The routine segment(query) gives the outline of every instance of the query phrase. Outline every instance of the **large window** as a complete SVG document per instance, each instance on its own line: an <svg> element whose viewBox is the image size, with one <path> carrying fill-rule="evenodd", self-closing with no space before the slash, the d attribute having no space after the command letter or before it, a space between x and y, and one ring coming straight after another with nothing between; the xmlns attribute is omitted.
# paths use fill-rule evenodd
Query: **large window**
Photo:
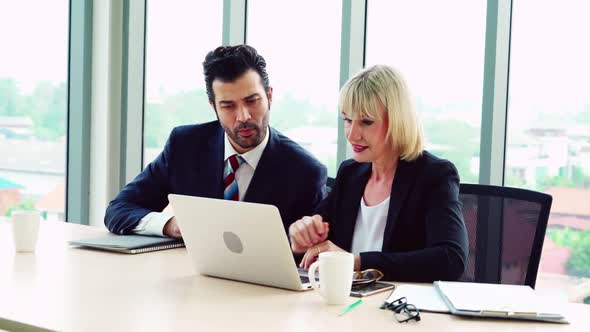
<svg viewBox="0 0 590 332"><path fill-rule="evenodd" d="M69 0L41 1L22 1L0 0L0 42L2 46L0 66L0 215L8 215L12 209L31 208L40 209L47 219L64 220L65 198L66 125L67 103L67 84Z"/></svg>
<svg viewBox="0 0 590 332"><path fill-rule="evenodd" d="M151 0L147 2L146 33L146 60L144 138L144 166L151 162L163 147L172 129L177 125L199 123L214 120L215 115L208 102L205 88L202 63L207 53L222 44L223 1L168 0L170 1Z"/></svg>
<svg viewBox="0 0 590 332"><path fill-rule="evenodd" d="M271 85L274 90L270 121L271 125L307 149L326 165L330 176L336 176L337 127L338 123L337 101L339 86L340 41L342 9L342 0L317 1L311 0L285 2L270 0L250 0L248 4L248 12L247 43L256 48L266 60Z"/></svg>
<svg viewBox="0 0 590 332"><path fill-rule="evenodd" d="M447 1L427 0L415 1L393 0L370 0L368 4L366 54L366 65L385 64L395 67L404 75L415 100L415 105L422 118L427 142L426 148L437 155L453 162L459 171L462 182L478 183L479 165L480 129L482 100L486 13L486 0L459 0Z"/></svg>
<svg viewBox="0 0 590 332"><path fill-rule="evenodd" d="M590 302L590 79L590 45L587 41L590 34L590 4L586 1L563 1L557 6L551 1L520 0L514 2L511 47L507 145L505 181L506 185L526 188L546 192L554 197L541 261L538 288L564 289L571 300Z"/></svg>

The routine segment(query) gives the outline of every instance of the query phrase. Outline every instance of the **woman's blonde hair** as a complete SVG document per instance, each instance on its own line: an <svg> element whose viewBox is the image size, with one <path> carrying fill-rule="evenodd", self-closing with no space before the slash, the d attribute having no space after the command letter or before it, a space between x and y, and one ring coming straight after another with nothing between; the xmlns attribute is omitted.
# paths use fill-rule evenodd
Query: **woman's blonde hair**
<svg viewBox="0 0 590 332"><path fill-rule="evenodd" d="M388 128L387 135L393 146L400 154L402 160L412 161L420 156L424 148L423 130L418 116L413 107L408 89L404 80L398 72L389 66L381 65L375 65L361 71L347 81L340 91L339 108L350 119L364 119L381 120L382 116L378 108L379 103L384 106L388 116Z"/></svg>

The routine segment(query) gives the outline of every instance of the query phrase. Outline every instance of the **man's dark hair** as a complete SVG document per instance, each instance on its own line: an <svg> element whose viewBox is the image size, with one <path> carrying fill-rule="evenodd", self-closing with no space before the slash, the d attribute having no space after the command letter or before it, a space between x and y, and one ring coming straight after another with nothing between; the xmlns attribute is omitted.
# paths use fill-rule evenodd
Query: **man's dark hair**
<svg viewBox="0 0 590 332"><path fill-rule="evenodd" d="M249 70L254 70L260 75L262 83L267 94L269 90L269 79L266 70L266 63L264 59L253 47L246 45L240 45L236 46L221 46L208 53L203 64L206 87L207 94L210 102L215 103L215 97L212 88L212 83L216 78L224 82L230 82L234 81Z"/></svg>

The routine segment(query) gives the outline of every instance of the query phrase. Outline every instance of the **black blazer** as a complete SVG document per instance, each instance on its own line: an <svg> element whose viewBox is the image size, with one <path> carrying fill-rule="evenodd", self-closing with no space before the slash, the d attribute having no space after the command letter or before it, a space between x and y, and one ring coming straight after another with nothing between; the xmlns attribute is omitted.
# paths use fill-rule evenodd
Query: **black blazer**
<svg viewBox="0 0 590 332"><path fill-rule="evenodd" d="M129 234L146 214L155 211L162 211L168 204L167 195L171 193L223 199L224 131L217 120L205 124L181 126L173 130L161 154L151 163L111 201L106 211L104 222L110 231L117 234ZM275 205L278 208L286 231L290 224L303 216L311 214L324 195L327 176L326 168L299 145L271 128L269 132L269 140L258 164L248 189L244 197L244 201Z"/></svg>
<svg viewBox="0 0 590 332"><path fill-rule="evenodd" d="M462 205L459 199L459 177L456 169L452 163L438 158L424 150L422 157L410 162L399 160L393 183L382 248L381 252L368 252L360 253L362 269L375 268L384 272L386 280L425 282L437 280L456 280L463 274L467 263L468 249L467 234L462 215ZM325 200L321 202L316 211L330 224L329 240L341 248L350 252L357 215L364 190L372 171L372 165L368 163L358 163L353 160L347 160L341 164L333 189Z"/></svg>

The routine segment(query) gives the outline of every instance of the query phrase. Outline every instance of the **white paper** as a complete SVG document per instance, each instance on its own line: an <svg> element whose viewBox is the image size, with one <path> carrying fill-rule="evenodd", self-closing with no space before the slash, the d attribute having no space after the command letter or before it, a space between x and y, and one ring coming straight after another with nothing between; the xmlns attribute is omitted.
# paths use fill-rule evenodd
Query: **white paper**
<svg viewBox="0 0 590 332"><path fill-rule="evenodd" d="M408 304L413 304L420 310L425 311L446 313L450 312L440 295L433 285L423 286L425 285L400 285L392 292L385 302L390 303L402 297L406 297Z"/></svg>

